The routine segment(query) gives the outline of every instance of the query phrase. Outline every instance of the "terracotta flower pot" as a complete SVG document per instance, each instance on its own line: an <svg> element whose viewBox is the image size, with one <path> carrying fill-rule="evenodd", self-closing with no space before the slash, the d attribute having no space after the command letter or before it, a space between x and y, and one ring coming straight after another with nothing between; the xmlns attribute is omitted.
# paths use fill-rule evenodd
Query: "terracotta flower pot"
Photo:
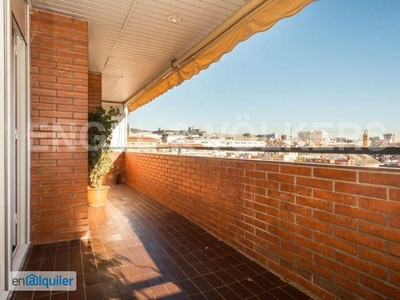
<svg viewBox="0 0 400 300"><path fill-rule="evenodd" d="M106 202L108 194L109 186L104 185L98 188L94 188L88 187L88 205L92 207L97 207L104 206Z"/></svg>

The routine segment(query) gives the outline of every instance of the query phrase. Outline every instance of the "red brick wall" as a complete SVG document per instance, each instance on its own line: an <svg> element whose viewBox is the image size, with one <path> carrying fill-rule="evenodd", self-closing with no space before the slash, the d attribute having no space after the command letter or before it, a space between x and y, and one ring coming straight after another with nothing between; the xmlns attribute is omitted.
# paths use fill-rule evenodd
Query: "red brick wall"
<svg viewBox="0 0 400 300"><path fill-rule="evenodd" d="M89 111L93 111L95 107L102 106L102 74L98 73L94 73L90 72L89 75L89 93L88 97L89 103Z"/></svg>
<svg viewBox="0 0 400 300"><path fill-rule="evenodd" d="M319 299L396 299L400 296L400 172L392 170L278 163L133 153L126 153L126 182L132 186L180 213L282 277Z"/></svg>
<svg viewBox="0 0 400 300"><path fill-rule="evenodd" d="M31 20L31 135L32 139L31 198L31 239L33 244L46 243L79 238L87 233L87 137L85 128L87 123L88 101L88 23L81 20L32 9Z"/></svg>

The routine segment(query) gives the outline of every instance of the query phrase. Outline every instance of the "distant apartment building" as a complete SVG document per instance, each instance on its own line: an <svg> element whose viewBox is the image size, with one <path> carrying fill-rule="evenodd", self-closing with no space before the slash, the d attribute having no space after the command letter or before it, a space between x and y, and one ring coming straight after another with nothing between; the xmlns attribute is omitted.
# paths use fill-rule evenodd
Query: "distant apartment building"
<svg viewBox="0 0 400 300"><path fill-rule="evenodd" d="M206 138L206 139L202 138L204 139L181 140L181 143L186 145L199 144L205 147L222 148L220 147L242 148L261 148L266 146L265 141L253 140L246 139L246 140L223 139L210 138L210 139Z"/></svg>
<svg viewBox="0 0 400 300"><path fill-rule="evenodd" d="M205 146L208 147L223 147L242 148L261 148L266 146L264 141L254 140L244 139L246 140L216 139L210 139L206 140L201 140L200 143Z"/></svg>
<svg viewBox="0 0 400 300"><path fill-rule="evenodd" d="M204 136L202 135L206 133L206 131L202 128L196 128L192 126L188 128L188 134L194 136Z"/></svg>
<svg viewBox="0 0 400 300"><path fill-rule="evenodd" d="M396 134L392 133L388 133L383 135L384 139L384 141L391 143L395 143L397 142L397 138Z"/></svg>
<svg viewBox="0 0 400 300"><path fill-rule="evenodd" d="M297 153L292 153L274 152L266 152L263 157L262 160L271 161L278 161L291 162L295 162L298 158L299 154Z"/></svg>
<svg viewBox="0 0 400 300"><path fill-rule="evenodd" d="M156 131L151 132L154 134L163 135L173 135L192 136L201 136L207 132L204 129L200 128L195 128L194 126L190 126L187 130L182 130L170 129L160 128Z"/></svg>
<svg viewBox="0 0 400 300"><path fill-rule="evenodd" d="M280 136L276 133L271 133L269 134L264 134L256 135L257 138L268 139L278 139L279 137Z"/></svg>
<svg viewBox="0 0 400 300"><path fill-rule="evenodd" d="M142 150L146 148L156 147L159 142L159 139L154 138L150 137L136 136L131 136L127 138L127 147L139 149L143 149Z"/></svg>
<svg viewBox="0 0 400 300"><path fill-rule="evenodd" d="M319 130L314 130L316 131L299 131L298 134L298 140L301 141L305 142L312 143L315 145L319 145L322 143L323 137L323 132Z"/></svg>

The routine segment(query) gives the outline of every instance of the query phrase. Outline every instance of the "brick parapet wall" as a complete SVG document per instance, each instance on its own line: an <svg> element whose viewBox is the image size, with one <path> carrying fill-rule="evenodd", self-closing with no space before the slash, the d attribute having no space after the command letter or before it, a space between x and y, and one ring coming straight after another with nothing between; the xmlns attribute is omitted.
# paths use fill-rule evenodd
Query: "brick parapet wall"
<svg viewBox="0 0 400 300"><path fill-rule="evenodd" d="M88 77L89 83L89 92L88 96L89 104L89 111L93 111L96 107L102 106L102 75L103 74L90 72Z"/></svg>
<svg viewBox="0 0 400 300"><path fill-rule="evenodd" d="M130 185L180 213L283 278L319 299L397 299L400 294L400 173L396 170L277 163L150 154L125 153L126 182Z"/></svg>
<svg viewBox="0 0 400 300"><path fill-rule="evenodd" d="M114 169L113 172L115 173L119 173L118 180L118 182L122 183L125 182L125 152L120 150L113 150L110 155L112 160L113 160L114 165Z"/></svg>
<svg viewBox="0 0 400 300"><path fill-rule="evenodd" d="M81 20L38 10L31 10L31 17L31 130L32 145L31 186L31 240L33 244L49 243L80 238L86 234L88 222L87 193L87 136L86 132L88 105L88 22Z"/></svg>

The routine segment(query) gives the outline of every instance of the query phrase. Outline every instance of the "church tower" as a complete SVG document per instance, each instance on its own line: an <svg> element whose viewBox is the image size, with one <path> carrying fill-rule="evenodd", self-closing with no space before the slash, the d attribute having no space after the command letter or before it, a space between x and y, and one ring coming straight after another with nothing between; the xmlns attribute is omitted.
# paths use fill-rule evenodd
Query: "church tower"
<svg viewBox="0 0 400 300"><path fill-rule="evenodd" d="M368 147L369 145L369 139L368 130L366 129L364 130L363 139L363 147Z"/></svg>

